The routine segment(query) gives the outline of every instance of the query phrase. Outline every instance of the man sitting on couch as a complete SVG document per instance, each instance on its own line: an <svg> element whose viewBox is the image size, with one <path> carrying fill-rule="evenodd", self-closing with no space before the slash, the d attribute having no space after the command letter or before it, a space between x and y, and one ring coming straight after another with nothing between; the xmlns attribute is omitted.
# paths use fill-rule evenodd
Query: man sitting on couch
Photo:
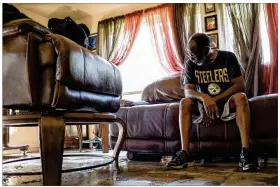
<svg viewBox="0 0 280 187"><path fill-rule="evenodd" d="M172 159L167 165L168 168L177 169L185 168L187 166L189 145L192 122L197 123L203 122L206 127L210 126L213 120L219 119L226 121L233 120L236 116L236 122L238 126L240 133L242 145L242 150L240 156L240 164L239 164L243 171L259 169L257 158L252 152L249 147L250 110L247 98L244 93L244 82L238 61L234 53L225 51L215 50L211 50L210 43L210 39L206 34L200 33L195 33L190 39L188 43L188 51L189 57L187 62L185 62L185 67L183 75L183 80L185 96L180 103L179 123L181 138L182 150L178 151ZM198 107L200 112L200 117L192 117L192 110L194 107Z"/></svg>

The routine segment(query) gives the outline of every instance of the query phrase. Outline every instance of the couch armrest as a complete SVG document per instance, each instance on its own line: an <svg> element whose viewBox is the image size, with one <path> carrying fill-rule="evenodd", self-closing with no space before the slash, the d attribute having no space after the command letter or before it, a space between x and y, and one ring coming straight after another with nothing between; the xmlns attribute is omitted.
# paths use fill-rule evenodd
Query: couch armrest
<svg viewBox="0 0 280 187"><path fill-rule="evenodd" d="M259 96L249 99L250 108L251 112L251 138L256 138L277 137L278 129L278 98L278 94L271 94L267 95Z"/></svg>
<svg viewBox="0 0 280 187"><path fill-rule="evenodd" d="M113 64L107 61L101 57L93 53L89 50L81 46L69 39L60 35L56 34L49 34L45 37L45 41L50 41L55 49L57 57L56 60L56 80L65 85L70 86L71 84L71 88L77 90L86 90L90 92L96 92L118 96L120 96L122 92L122 85L120 72L118 68Z"/></svg>
<svg viewBox="0 0 280 187"><path fill-rule="evenodd" d="M3 37L9 36L13 36L19 34L27 32L34 32L37 34L41 36L43 36L49 33L52 33L49 29L38 23L30 19L24 18L25 19L20 19L12 21L11 21L3 26Z"/></svg>
<svg viewBox="0 0 280 187"><path fill-rule="evenodd" d="M44 67L42 77L42 98L41 103L47 106L51 106L52 108L67 109L76 109L88 111L109 112L117 112L120 106L120 96L122 92L122 85L120 71L115 65L96 55L89 50L81 46L67 38L57 34L47 34L44 40L44 47L42 44L41 46L43 50L40 50L41 61L40 64ZM56 54L52 54L51 50ZM45 91L49 89L49 93Z"/></svg>

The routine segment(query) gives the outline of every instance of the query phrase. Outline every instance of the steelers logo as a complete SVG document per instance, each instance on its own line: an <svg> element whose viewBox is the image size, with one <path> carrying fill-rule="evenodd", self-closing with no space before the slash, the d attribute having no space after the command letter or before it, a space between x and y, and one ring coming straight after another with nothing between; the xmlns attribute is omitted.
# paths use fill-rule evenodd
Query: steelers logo
<svg viewBox="0 0 280 187"><path fill-rule="evenodd" d="M212 95L218 95L221 91L221 90L220 86L215 83L212 83L208 85L208 92Z"/></svg>

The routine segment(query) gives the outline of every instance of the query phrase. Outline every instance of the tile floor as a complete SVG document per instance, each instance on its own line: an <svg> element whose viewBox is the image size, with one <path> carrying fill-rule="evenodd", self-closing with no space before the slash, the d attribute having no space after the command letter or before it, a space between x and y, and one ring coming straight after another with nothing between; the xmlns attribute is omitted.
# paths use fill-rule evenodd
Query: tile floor
<svg viewBox="0 0 280 187"><path fill-rule="evenodd" d="M64 173L62 176L62 185L79 185L83 186L87 185L101 185L130 186L163 185L181 186L192 185L228 185L232 186L241 185L278 185L278 171L276 159L270 159L267 167L261 169L261 172L248 173L240 172L237 167L238 163L232 163L214 162L202 165L198 162L191 163L189 167L183 170L169 170L165 169L165 164L171 157L165 157L160 161L150 162L152 161L130 161L126 159L126 152L121 152L120 159L120 164L122 172L118 173L114 171L112 165L94 169L68 173ZM3 176L3 185L26 185L30 186L37 185L41 185L41 175L35 176L18 176L14 177L8 176ZM27 164L23 162L21 163L7 165L3 166L3 171L25 171L29 170L34 171L40 170L40 160L32 160ZM80 157L78 158L70 158L64 159L64 168L81 167L81 166L90 164L93 162L102 162L101 160L90 158ZM38 156L38 154L28 154L31 156ZM100 152L95 152L95 154L100 154ZM107 156L112 154L111 151Z"/></svg>

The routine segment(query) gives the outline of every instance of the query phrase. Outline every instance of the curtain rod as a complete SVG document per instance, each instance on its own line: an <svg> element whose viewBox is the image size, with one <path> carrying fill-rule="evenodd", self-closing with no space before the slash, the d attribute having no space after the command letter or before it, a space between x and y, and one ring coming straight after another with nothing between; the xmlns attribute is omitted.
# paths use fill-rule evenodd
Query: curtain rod
<svg viewBox="0 0 280 187"><path fill-rule="evenodd" d="M173 3L163 3L165 4L156 5L156 6L144 9L137 10L133 12L117 16L104 19L105 20L98 21L101 22L108 20L119 18L124 16L131 15L139 13L146 13L144 12L152 10L158 8L159 8L166 5L171 4Z"/></svg>

